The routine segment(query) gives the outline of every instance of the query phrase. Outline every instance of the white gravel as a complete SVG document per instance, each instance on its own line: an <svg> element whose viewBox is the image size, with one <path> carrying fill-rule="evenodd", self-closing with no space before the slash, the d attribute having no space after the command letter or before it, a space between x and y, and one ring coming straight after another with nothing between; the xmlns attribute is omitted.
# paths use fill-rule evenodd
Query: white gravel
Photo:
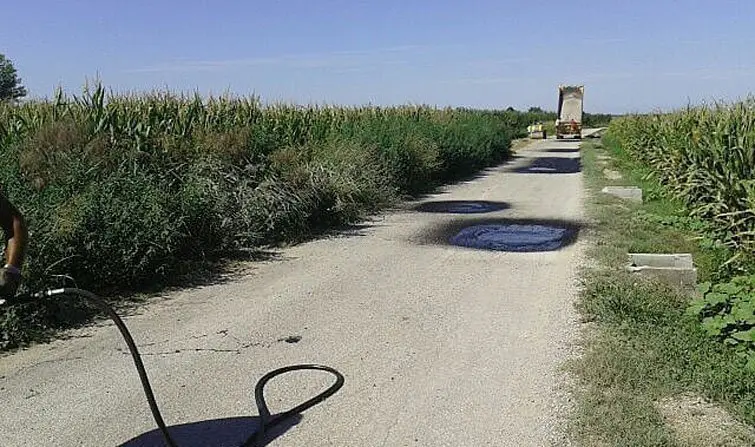
<svg viewBox="0 0 755 447"><path fill-rule="evenodd" d="M225 283L169 294L126 319L140 347L158 402L168 425L188 424L178 433L182 446L231 445L253 432L252 419L226 419L257 416L251 398L255 381L273 368L299 363L319 363L335 367L346 376L345 385L336 395L304 413L298 422L270 443L275 446L528 446L563 445L556 429L568 405L568 397L557 391L564 381L557 369L570 352L576 336L576 280L583 244L581 240L555 251L528 253L486 251L454 247L427 239L428 232L436 235L449 220L491 218L526 219L562 219L577 222L582 218L583 187L581 173L510 172L538 157L574 158L578 152L548 152L554 148L577 148L580 143L550 140L534 142L518 152L518 158L473 180L454 185L427 200L484 200L508 202L510 208L491 213L459 215L399 210L382 215L352 235L323 239L281 250L281 259L254 264L249 274ZM103 323L77 332L74 338L36 346L0 359L0 446L116 446L156 429L124 342L110 323ZM300 373L278 379L270 385L268 399L272 412L282 411L312 396L332 379L321 373ZM290 335L302 336L298 344L278 341Z"/></svg>

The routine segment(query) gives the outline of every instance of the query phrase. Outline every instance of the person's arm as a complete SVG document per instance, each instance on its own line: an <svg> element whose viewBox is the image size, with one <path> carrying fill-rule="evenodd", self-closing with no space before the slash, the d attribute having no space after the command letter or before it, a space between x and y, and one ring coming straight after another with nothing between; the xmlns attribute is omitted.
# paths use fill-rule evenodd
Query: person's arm
<svg viewBox="0 0 755 447"><path fill-rule="evenodd" d="M0 193L0 225L4 229L6 244L6 265L10 265L20 270L23 264L25 253L27 238L27 229L23 217L16 207L4 196Z"/></svg>

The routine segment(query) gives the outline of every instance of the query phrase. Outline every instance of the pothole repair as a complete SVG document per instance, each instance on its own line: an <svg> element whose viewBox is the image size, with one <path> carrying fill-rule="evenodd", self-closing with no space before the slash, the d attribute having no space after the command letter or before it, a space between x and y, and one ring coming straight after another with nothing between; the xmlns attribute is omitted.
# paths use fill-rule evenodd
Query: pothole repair
<svg viewBox="0 0 755 447"><path fill-rule="evenodd" d="M422 203L414 208L417 211L433 213L471 214L486 213L504 210L510 206L504 202L477 200L471 200L467 201L463 200L454 201L453 199L448 201L435 201Z"/></svg>
<svg viewBox="0 0 755 447"><path fill-rule="evenodd" d="M563 246L569 229L554 226L530 224L488 224L486 225L475 225L464 228L448 240L453 245L488 250L518 252L535 252L555 250Z"/></svg>
<svg viewBox="0 0 755 447"><path fill-rule="evenodd" d="M535 251L544 251L560 249L574 243L580 231L584 226L584 222L558 219L506 218L460 217L450 221L439 221L424 228L409 238L410 242L422 245L449 245L466 248L499 251L514 251L518 252Z"/></svg>
<svg viewBox="0 0 755 447"><path fill-rule="evenodd" d="M581 170L581 165L580 158L576 157L540 157L531 159L528 165L522 166L513 170L513 172L522 173L561 174L568 174L579 173Z"/></svg>

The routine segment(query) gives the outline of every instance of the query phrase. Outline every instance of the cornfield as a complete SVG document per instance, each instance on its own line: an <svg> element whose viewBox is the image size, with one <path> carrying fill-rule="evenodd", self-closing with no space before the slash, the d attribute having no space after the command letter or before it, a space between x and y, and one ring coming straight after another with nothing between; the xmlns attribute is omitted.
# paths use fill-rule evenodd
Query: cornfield
<svg viewBox="0 0 755 447"><path fill-rule="evenodd" d="M412 196L506 158L512 137L523 135L526 126L539 117L531 113L434 108L427 106L381 107L328 107L279 104L263 106L257 98L204 97L158 92L136 95L113 95L98 84L77 97L58 92L52 100L0 106L0 181L6 194L22 210L30 226L30 244L24 271L24 287L32 290L48 286L53 275L69 275L82 287L94 290L131 290L190 271L203 262L257 250L267 245L300 240L326 228L355 221L405 196ZM42 300L29 307L0 310L0 347L15 346L46 331L89 318L88 309Z"/></svg>
<svg viewBox="0 0 755 447"><path fill-rule="evenodd" d="M650 168L654 177L662 184L672 197L681 200L693 215L711 224L720 240L740 254L751 254L755 248L755 98L731 104L717 103L710 106L691 107L671 113L629 116L612 120L607 137L617 142L621 148Z"/></svg>

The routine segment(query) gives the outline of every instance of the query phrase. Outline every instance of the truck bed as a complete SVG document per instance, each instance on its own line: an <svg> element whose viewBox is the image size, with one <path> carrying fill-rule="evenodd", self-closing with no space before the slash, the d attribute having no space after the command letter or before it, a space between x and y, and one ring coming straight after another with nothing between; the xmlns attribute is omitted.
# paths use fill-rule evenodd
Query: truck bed
<svg viewBox="0 0 755 447"><path fill-rule="evenodd" d="M558 117L556 124L556 138L560 138L566 135L572 135L577 138L581 138L581 133L583 109L584 86L568 86L560 85L559 90Z"/></svg>

